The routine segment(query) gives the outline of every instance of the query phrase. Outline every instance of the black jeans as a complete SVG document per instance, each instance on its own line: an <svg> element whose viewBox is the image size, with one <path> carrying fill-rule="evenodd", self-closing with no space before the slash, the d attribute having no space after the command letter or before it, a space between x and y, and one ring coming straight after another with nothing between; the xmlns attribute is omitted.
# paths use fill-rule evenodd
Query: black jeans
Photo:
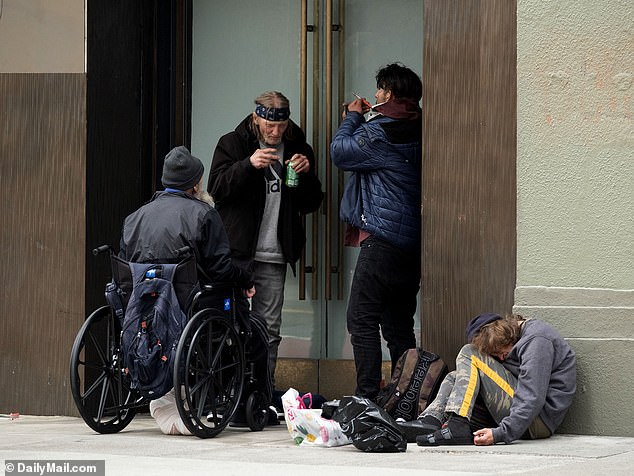
<svg viewBox="0 0 634 476"><path fill-rule="evenodd" d="M381 332L389 350L393 369L398 358L408 349L416 347L416 337L414 333L414 315L416 311L417 297L420 285L420 251L403 250L373 236L363 241L354 274L347 311L347 323L353 349L357 378L356 395L373 398L378 394L381 377L382 354L381 347Z"/></svg>

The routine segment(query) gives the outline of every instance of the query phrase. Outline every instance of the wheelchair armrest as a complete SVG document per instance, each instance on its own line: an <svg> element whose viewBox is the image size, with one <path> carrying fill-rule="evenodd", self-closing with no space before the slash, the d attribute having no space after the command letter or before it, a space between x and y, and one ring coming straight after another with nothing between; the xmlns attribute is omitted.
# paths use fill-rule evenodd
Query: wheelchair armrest
<svg viewBox="0 0 634 476"><path fill-rule="evenodd" d="M201 286L202 290L206 292L227 291L237 290L239 288L235 282L215 282L213 283L208 283Z"/></svg>
<svg viewBox="0 0 634 476"><path fill-rule="evenodd" d="M239 288L235 282L216 282L212 283L200 283L200 291L194 296L188 311L189 318L194 313L204 307L209 307L209 299L213 300L210 302L220 303L220 310L226 305L226 299L230 299L231 303L230 307L232 314L235 312L235 306L234 304L240 291ZM200 302L205 303L201 306Z"/></svg>

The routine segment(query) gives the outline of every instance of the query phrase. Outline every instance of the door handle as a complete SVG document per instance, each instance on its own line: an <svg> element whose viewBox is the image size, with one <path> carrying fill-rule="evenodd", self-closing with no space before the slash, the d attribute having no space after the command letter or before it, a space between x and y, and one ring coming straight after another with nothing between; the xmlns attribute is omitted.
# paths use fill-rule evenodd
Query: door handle
<svg viewBox="0 0 634 476"><path fill-rule="evenodd" d="M326 134L325 140L326 148L326 195L325 252L325 298L327 301L332 299L332 226L333 222L332 197L332 166L330 158L330 145L332 138L332 65L333 47L332 43L333 27L333 4L332 0L326 0L326 37L325 41L326 81L325 106Z"/></svg>
<svg viewBox="0 0 634 476"><path fill-rule="evenodd" d="M318 28L319 8L319 0L315 1L313 5L313 14L314 20L313 25L308 24L308 0L302 0L301 7L300 70L300 127L306 133L307 105L308 49L308 33L313 33L313 56L312 67L313 71L312 119L313 123L312 140L312 145L315 156L314 173L319 175L319 121L319 32ZM299 265L298 300L306 300L306 273L312 273L311 300L317 300L319 285L318 277L319 213L312 213L311 237L311 265L306 265L306 247L302 252ZM302 219L302 226L306 230L306 218L305 215Z"/></svg>
<svg viewBox="0 0 634 476"><path fill-rule="evenodd" d="M302 0L301 5L301 28L300 51L300 128L306 132L307 85L307 35L308 31L307 16L307 0ZM306 249L304 248L300 257L299 266L298 299L305 300L306 264ZM302 216L302 225L305 230L306 218ZM316 266L313 266L312 270L316 270ZM313 237L313 249L314 247L314 235Z"/></svg>
<svg viewBox="0 0 634 476"><path fill-rule="evenodd" d="M344 33L345 17L345 0L340 0L338 6L338 20L337 31L339 32L338 51L338 98L337 107L339 122L341 121L340 108L346 98L345 91L345 37ZM344 243L344 224L339 220L337 220L338 225L337 244L338 255L337 266L337 299L342 301L344 290ZM336 211L335 217L338 217L344 186L344 170L338 169L337 177L338 177Z"/></svg>
<svg viewBox="0 0 634 476"><path fill-rule="evenodd" d="M326 262L325 291L325 300L332 300L333 290L333 274L335 275L337 300L343 299L343 238L344 232L342 224L338 220L339 210L343 189L344 174L341 170L337 170L337 198L336 203L332 203L334 190L332 176L332 164L330 158L330 144L332 140L333 116L333 32L339 33L338 49L337 53L338 67L337 93L338 97L337 112L345 97L345 40L342 34L345 15L345 0L339 0L338 5L338 24L333 23L333 0L327 0L326 5L326 92L325 97L326 103L325 107L326 113L326 145L327 149L326 158L326 194L327 200L326 204L325 247ZM337 245L334 253L332 245L333 227L336 231ZM336 252L337 257L336 264L333 264L333 256ZM334 222L336 216L337 218L336 228Z"/></svg>

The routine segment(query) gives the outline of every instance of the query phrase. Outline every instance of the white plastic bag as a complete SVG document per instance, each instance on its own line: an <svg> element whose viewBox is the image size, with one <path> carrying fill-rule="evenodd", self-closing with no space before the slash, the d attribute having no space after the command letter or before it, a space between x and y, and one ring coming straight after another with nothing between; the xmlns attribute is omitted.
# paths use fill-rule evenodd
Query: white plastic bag
<svg viewBox="0 0 634 476"><path fill-rule="evenodd" d="M190 436L191 432L187 429L180 416L175 400L174 387L169 392L162 397L151 401L149 405L150 415L154 418L162 432L169 435L183 435Z"/></svg>
<svg viewBox="0 0 634 476"><path fill-rule="evenodd" d="M305 408L304 403L297 390L290 388L282 397L282 402L286 424L289 432L296 444L303 446L320 446L329 447L345 445L351 443L348 437L344 435L338 422L321 417L321 409L315 409Z"/></svg>

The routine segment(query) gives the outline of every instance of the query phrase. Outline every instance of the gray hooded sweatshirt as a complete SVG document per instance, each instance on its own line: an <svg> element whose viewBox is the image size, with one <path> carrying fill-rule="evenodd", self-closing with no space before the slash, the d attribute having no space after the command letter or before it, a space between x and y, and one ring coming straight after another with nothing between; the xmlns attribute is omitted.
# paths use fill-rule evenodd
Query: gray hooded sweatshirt
<svg viewBox="0 0 634 476"><path fill-rule="evenodd" d="M500 422L498 427L493 429L494 442L511 442L522 437L533 420L539 415L552 434L559 427L573 399L576 389L576 359L574 351L555 329L539 319L529 319L524 323L520 338L503 362L504 367L516 376L518 380L509 415Z"/></svg>

